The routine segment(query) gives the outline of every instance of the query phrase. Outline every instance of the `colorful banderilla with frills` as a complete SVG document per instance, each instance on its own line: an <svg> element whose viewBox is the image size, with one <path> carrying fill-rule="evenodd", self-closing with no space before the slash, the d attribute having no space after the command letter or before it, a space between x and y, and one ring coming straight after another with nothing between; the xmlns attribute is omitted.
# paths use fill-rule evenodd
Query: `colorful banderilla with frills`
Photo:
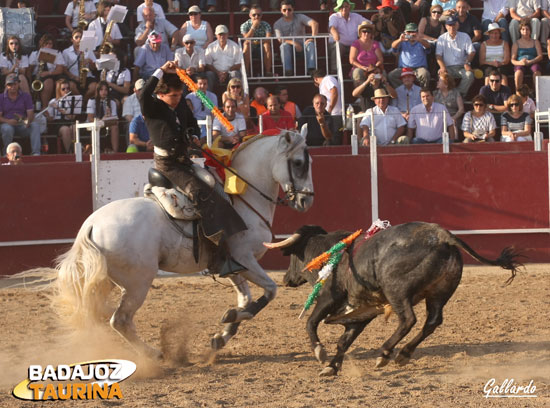
<svg viewBox="0 0 550 408"><path fill-rule="evenodd" d="M221 123L227 130L228 132L232 132L234 129L233 125L224 117L222 113L202 91L198 89L197 85L188 75L184 69L180 68L176 68L176 72L181 81L185 83L190 91L195 92L201 101L204 106L212 112L212 113Z"/></svg>

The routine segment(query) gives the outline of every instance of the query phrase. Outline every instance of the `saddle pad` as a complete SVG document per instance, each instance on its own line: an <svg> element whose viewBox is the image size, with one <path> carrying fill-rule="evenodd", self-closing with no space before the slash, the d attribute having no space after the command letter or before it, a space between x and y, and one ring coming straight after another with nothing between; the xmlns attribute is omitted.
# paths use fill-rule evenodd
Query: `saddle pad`
<svg viewBox="0 0 550 408"><path fill-rule="evenodd" d="M174 188L168 189L164 187L154 186L150 184L146 184L144 188L144 196L148 198L155 199L168 214L175 219L188 220L194 220L199 218L199 214L197 213L193 204L182 192Z"/></svg>

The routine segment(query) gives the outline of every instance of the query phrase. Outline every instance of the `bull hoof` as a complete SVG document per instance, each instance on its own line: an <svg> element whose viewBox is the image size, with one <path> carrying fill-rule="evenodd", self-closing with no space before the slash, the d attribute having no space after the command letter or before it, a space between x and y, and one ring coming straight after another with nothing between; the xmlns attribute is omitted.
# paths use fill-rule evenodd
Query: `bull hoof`
<svg viewBox="0 0 550 408"><path fill-rule="evenodd" d="M326 361L327 357L326 351L325 350L322 344L317 344L314 349L314 354L316 358L320 363L324 363Z"/></svg>
<svg viewBox="0 0 550 408"><path fill-rule="evenodd" d="M403 354L400 353L396 356L395 361L398 365L403 366L409 363L410 359L410 356L407 356Z"/></svg>
<svg viewBox="0 0 550 408"><path fill-rule="evenodd" d="M244 320L250 320L253 316L251 313L243 311L242 309L228 309L224 314L221 319L221 323L236 323L240 322Z"/></svg>
<svg viewBox="0 0 550 408"><path fill-rule="evenodd" d="M338 373L336 373L336 369L330 366L326 366L320 373L319 376L322 377L334 376Z"/></svg>
<svg viewBox="0 0 550 408"><path fill-rule="evenodd" d="M225 346L225 342L224 338L220 334L216 334L211 340L211 348L216 351L220 350L221 349Z"/></svg>
<svg viewBox="0 0 550 408"><path fill-rule="evenodd" d="M381 368L385 366L389 363L389 356L381 356L376 359L375 369L376 368Z"/></svg>

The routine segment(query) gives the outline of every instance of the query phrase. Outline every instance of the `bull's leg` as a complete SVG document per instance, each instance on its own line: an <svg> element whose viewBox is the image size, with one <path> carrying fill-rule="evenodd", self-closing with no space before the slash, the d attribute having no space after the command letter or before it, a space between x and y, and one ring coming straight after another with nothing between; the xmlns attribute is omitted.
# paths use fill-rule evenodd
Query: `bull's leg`
<svg viewBox="0 0 550 408"><path fill-rule="evenodd" d="M347 324L345 326L345 331L338 341L337 352L335 356L327 366L321 371L320 376L329 376L336 375L341 368L344 356L346 352L357 337L364 329L367 324L372 320L372 318L363 322Z"/></svg>
<svg viewBox="0 0 550 408"><path fill-rule="evenodd" d="M311 345L316 358L320 363L324 363L327 357L324 347L320 341L317 331L319 323L328 315L338 309L342 305L343 297L340 299L335 298L331 293L326 295L321 295L317 300L317 302L306 324L306 330L310 339Z"/></svg>
<svg viewBox="0 0 550 408"><path fill-rule="evenodd" d="M375 367L378 368L388 365L390 356L394 348L409 332L416 323L416 317L410 299L404 299L399 303L395 303L390 300L392 308L399 319L399 324L397 329L389 339L382 345L380 357L377 358Z"/></svg>

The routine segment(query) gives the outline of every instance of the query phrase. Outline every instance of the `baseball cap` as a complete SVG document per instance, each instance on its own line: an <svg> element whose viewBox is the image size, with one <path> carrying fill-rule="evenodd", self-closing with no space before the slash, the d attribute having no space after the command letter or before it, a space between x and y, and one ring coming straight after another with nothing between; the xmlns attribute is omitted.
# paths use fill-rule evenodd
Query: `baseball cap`
<svg viewBox="0 0 550 408"><path fill-rule="evenodd" d="M201 13L201 10L199 6L195 5L191 6L188 10L188 13L194 12L199 13Z"/></svg>
<svg viewBox="0 0 550 408"><path fill-rule="evenodd" d="M455 15L451 15L445 20L445 24L448 25L453 25L457 23L458 23L458 17Z"/></svg>
<svg viewBox="0 0 550 408"><path fill-rule="evenodd" d="M215 30L215 34L217 35L219 34L228 33L228 28L224 25L218 25Z"/></svg>
<svg viewBox="0 0 550 408"><path fill-rule="evenodd" d="M144 79L138 79L135 83L134 85L135 89L140 90L142 89L145 84L145 83Z"/></svg>
<svg viewBox="0 0 550 408"><path fill-rule="evenodd" d="M6 77L5 84L10 84L17 83L20 81L15 73L11 73L13 74L10 74Z"/></svg>
<svg viewBox="0 0 550 408"><path fill-rule="evenodd" d="M402 67L402 71L400 75L401 78L405 76L410 75L415 76L415 73L413 69L408 67L404 67L403 69Z"/></svg>
<svg viewBox="0 0 550 408"><path fill-rule="evenodd" d="M186 36L185 34L182 40L182 43L191 42L189 41L195 42L195 40L190 34L186 34Z"/></svg>
<svg viewBox="0 0 550 408"><path fill-rule="evenodd" d="M153 31L148 36L148 41L151 43L161 43L162 41L162 37L160 33Z"/></svg>
<svg viewBox="0 0 550 408"><path fill-rule="evenodd" d="M418 27L417 24L413 23L407 23L404 30L406 32L416 32L418 31Z"/></svg>

